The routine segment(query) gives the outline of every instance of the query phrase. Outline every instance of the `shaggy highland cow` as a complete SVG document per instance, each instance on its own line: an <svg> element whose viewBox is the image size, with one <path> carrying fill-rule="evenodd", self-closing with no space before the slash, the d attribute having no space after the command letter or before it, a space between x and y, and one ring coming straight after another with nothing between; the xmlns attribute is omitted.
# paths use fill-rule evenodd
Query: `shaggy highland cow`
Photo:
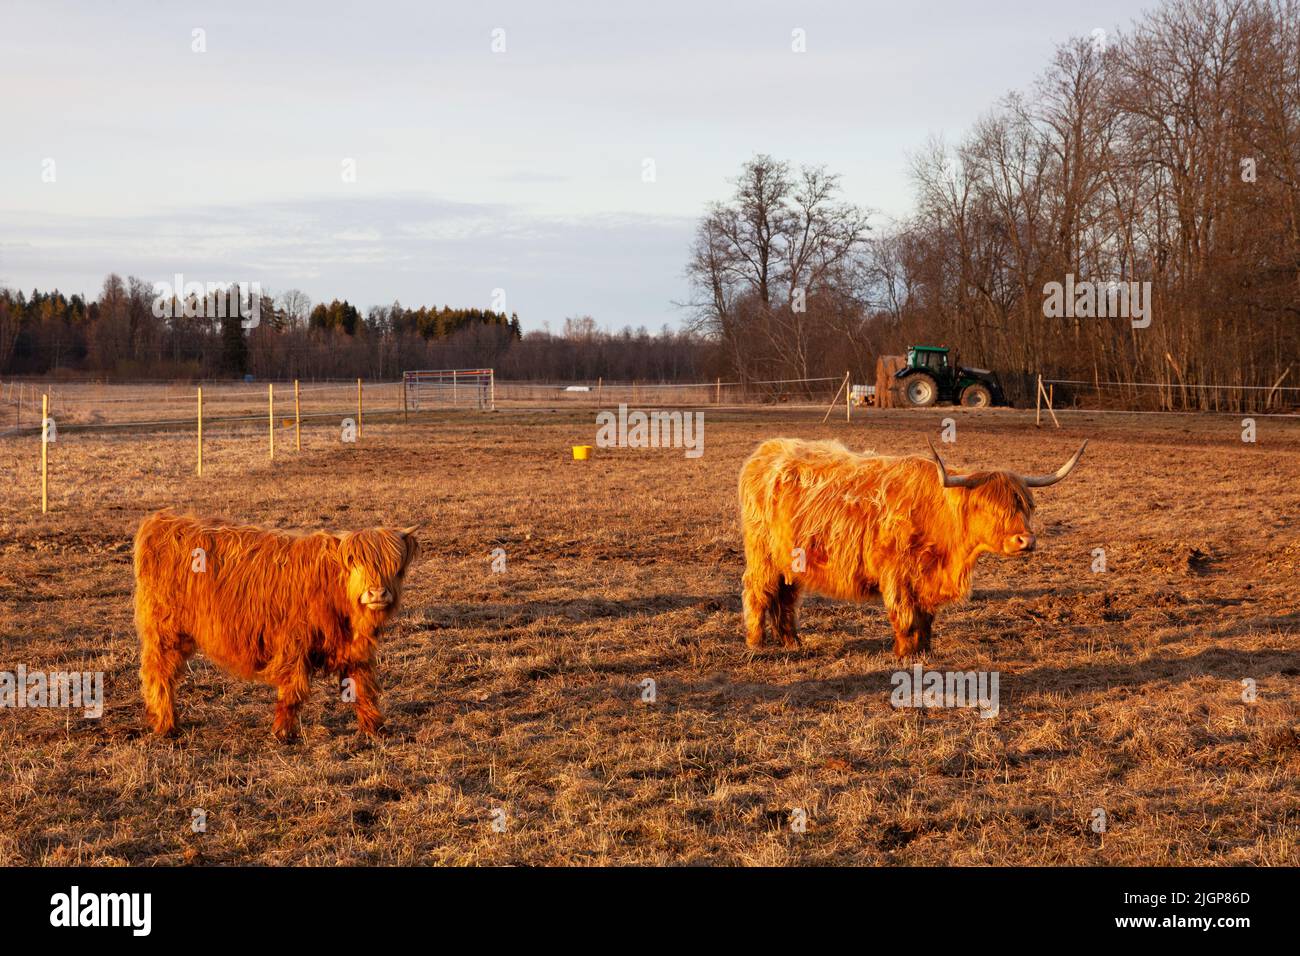
<svg viewBox="0 0 1300 956"><path fill-rule="evenodd" d="M145 518L134 539L135 617L140 640L142 692L151 728L159 734L172 734L176 726L175 687L184 663L197 649L233 675L272 684L279 692L272 732L285 742L298 736L298 713L308 694L310 676L316 672L336 673L342 682L350 679L359 727L372 734L382 725L374 667L378 635L397 610L405 573L420 550L413 531L376 528L344 533L292 534L258 527L214 524L164 511Z"/></svg>
<svg viewBox="0 0 1300 956"><path fill-rule="evenodd" d="M1086 447L1087 441L1061 469L1048 476L1021 476L1005 470L960 474L948 472L932 445L932 460L854 454L837 442L776 439L762 443L741 469L739 488L746 561L742 596L748 646L761 647L766 617L786 647L798 647L796 609L805 590L848 601L882 600L894 630L893 652L900 658L929 650L932 624L938 607L969 596L975 562L983 552L1018 556L1033 551L1036 542L1030 524L1035 505L1030 489L1055 484L1071 472Z"/></svg>

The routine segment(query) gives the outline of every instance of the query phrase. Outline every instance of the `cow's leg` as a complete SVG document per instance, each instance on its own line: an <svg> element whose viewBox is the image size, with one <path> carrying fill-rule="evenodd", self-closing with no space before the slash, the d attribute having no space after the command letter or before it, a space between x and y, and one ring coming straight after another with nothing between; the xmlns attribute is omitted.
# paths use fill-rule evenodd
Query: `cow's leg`
<svg viewBox="0 0 1300 956"><path fill-rule="evenodd" d="M920 653L923 633L928 648L929 622L930 618L916 606L914 596L905 588L895 588L885 593L885 603L894 634L893 653L900 659Z"/></svg>
<svg viewBox="0 0 1300 956"><path fill-rule="evenodd" d="M343 675L344 680L351 679L353 692L355 696L355 709L359 727L363 733L376 734L383 725L384 719L378 705L379 690L372 662L366 662L350 667Z"/></svg>
<svg viewBox="0 0 1300 956"><path fill-rule="evenodd" d="M800 647L800 642L797 631L797 612L801 590L799 584L780 582L773 608L775 631L782 641L784 647L791 649Z"/></svg>
<svg viewBox="0 0 1300 956"><path fill-rule="evenodd" d="M309 694L310 686L309 674L305 662L288 669L281 673L276 683L278 693L273 728L273 735L282 742L291 742L299 737L299 713Z"/></svg>
<svg viewBox="0 0 1300 956"><path fill-rule="evenodd" d="M143 622L140 627L141 649L141 690L149 724L156 734L170 735L175 732L177 721L175 698L175 688L186 659L192 651L192 645L187 649L186 642L178 635L164 633L162 629L150 622Z"/></svg>
<svg viewBox="0 0 1300 956"><path fill-rule="evenodd" d="M891 621L894 627L894 652L897 658L902 658L927 653L930 649L932 615L913 607L910 611L910 621L907 612L891 612Z"/></svg>
<svg viewBox="0 0 1300 956"><path fill-rule="evenodd" d="M903 578L896 576L882 580L880 590L894 633L893 651L896 657L903 658L929 651L933 613L921 607L916 594Z"/></svg>
<svg viewBox="0 0 1300 956"><path fill-rule="evenodd" d="M891 611L890 616L894 631L893 652L896 658L903 659L912 655L917 652L913 634L908 626L900 622L899 615Z"/></svg>
<svg viewBox="0 0 1300 956"><path fill-rule="evenodd" d="M746 644L753 649L761 648L764 641L764 626L765 620L776 599L779 582L779 577L776 573L758 572L751 568L745 572L743 580L743 610L746 633Z"/></svg>
<svg viewBox="0 0 1300 956"><path fill-rule="evenodd" d="M914 611L914 633L916 637L918 653L928 653L931 648L932 627L934 619L934 614L917 607Z"/></svg>

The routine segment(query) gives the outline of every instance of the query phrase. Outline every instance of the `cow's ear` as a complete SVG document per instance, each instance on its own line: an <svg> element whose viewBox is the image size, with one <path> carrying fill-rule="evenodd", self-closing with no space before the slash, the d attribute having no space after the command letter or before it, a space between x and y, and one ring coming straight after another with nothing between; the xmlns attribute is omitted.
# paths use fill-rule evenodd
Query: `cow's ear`
<svg viewBox="0 0 1300 956"><path fill-rule="evenodd" d="M402 539L405 549L404 566L409 565L418 559L420 552L420 544L415 533L419 528L419 524L401 530L399 533Z"/></svg>
<svg viewBox="0 0 1300 956"><path fill-rule="evenodd" d="M350 570L355 560L355 550L352 544L355 532L345 532L337 535L339 543L339 559L345 570Z"/></svg>

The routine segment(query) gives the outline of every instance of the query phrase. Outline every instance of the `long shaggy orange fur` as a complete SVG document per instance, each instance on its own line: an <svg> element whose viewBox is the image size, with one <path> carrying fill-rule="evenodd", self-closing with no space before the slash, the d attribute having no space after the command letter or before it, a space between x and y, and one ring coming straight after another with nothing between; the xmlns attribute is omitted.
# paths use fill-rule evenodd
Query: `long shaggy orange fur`
<svg viewBox="0 0 1300 956"><path fill-rule="evenodd" d="M934 461L916 457L886 457L853 453L837 442L776 439L762 443L741 469L739 489L746 561L742 595L748 645L761 647L767 619L786 647L798 647L797 612L800 597L807 591L853 601L882 600L894 630L894 652L899 658L929 650L933 618L940 606L969 596L976 559L986 551L1009 555L1031 551L1035 542L1029 525L1035 505L1030 491L1015 473L996 471L973 474L971 487L945 488Z"/></svg>
<svg viewBox="0 0 1300 956"><path fill-rule="evenodd" d="M359 725L364 732L374 733L382 724L375 668L378 635L398 608L404 576L420 549L413 530L377 528L353 532L294 534L252 526L223 525L163 511L144 519L134 539L135 617L141 644L141 686L149 722L156 732L169 735L177 725L175 689L184 661L198 650L233 675L272 684L279 692L272 731L283 741L297 736L299 711L307 696L312 673L337 673L341 682L350 678Z"/></svg>

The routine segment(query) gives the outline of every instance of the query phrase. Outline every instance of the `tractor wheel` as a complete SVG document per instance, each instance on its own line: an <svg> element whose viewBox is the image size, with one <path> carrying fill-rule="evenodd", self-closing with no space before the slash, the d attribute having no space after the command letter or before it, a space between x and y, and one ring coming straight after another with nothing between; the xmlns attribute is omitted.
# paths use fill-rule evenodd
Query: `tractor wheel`
<svg viewBox="0 0 1300 956"><path fill-rule="evenodd" d="M963 391L960 400L962 405L968 407L982 408L991 406L992 398L990 390L982 384L972 384Z"/></svg>
<svg viewBox="0 0 1300 956"><path fill-rule="evenodd" d="M925 374L918 374L909 378L905 385L905 394L909 404L915 407L929 407L935 404L938 398L939 391L938 386L933 378Z"/></svg>

